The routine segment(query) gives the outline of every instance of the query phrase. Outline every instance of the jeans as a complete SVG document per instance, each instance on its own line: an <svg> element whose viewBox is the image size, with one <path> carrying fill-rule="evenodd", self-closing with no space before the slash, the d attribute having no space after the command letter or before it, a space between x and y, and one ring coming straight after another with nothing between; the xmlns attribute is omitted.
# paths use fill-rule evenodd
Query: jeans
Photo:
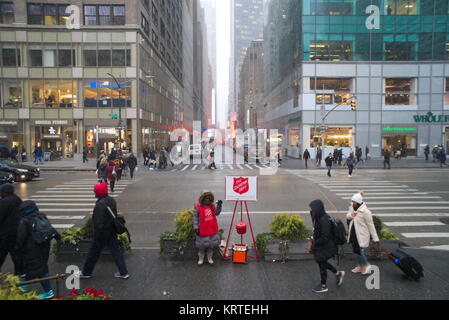
<svg viewBox="0 0 449 320"><path fill-rule="evenodd" d="M44 291L44 292L48 292L52 290L52 288L50 280L46 280L42 282L41 281L41 285ZM38 277L39 279L44 278L50 277L49 276L49 274L47 273L45 274L44 274L39 277ZM25 278L26 281L30 281L36 279L38 278L32 278L27 276Z"/></svg>
<svg viewBox="0 0 449 320"><path fill-rule="evenodd" d="M130 176L132 180L134 176L134 174L135 168L131 168L129 169L130 171Z"/></svg>
<svg viewBox="0 0 449 320"><path fill-rule="evenodd" d="M336 274L339 272L335 269L336 268L329 263L330 262L324 261L326 262L322 262L318 263L319 269L320 270L321 282L322 285L326 285L327 281L327 270L331 271L332 273Z"/></svg>
<svg viewBox="0 0 449 320"><path fill-rule="evenodd" d="M349 165L348 164L349 174L350 175L352 175L354 167L355 166Z"/></svg>
<svg viewBox="0 0 449 320"><path fill-rule="evenodd" d="M114 181L110 181L110 186L111 192L114 192L115 180Z"/></svg>
<svg viewBox="0 0 449 320"><path fill-rule="evenodd" d="M360 248L360 254L357 255L358 266L364 266L368 264L369 264L368 259L366 256L365 250L364 248Z"/></svg>
<svg viewBox="0 0 449 320"><path fill-rule="evenodd" d="M384 168L385 170L387 165L388 165L388 169L392 169L391 168L390 160L384 160Z"/></svg>
<svg viewBox="0 0 449 320"><path fill-rule="evenodd" d="M305 168L308 168L308 159L305 159Z"/></svg>
<svg viewBox="0 0 449 320"><path fill-rule="evenodd" d="M5 261L8 254L9 253L13 262L14 266L14 274L18 276L23 274L24 272L23 271L22 260L19 253L15 251L16 237L15 235L0 240L0 271Z"/></svg>
<svg viewBox="0 0 449 320"><path fill-rule="evenodd" d="M328 172L327 174L330 178L331 174L332 166L327 166Z"/></svg>
<svg viewBox="0 0 449 320"><path fill-rule="evenodd" d="M106 245L109 248L120 273L123 276L129 274L125 262L124 257L117 239L117 235L114 231L109 238L98 240L94 240L89 251L82 271L83 275L90 276L92 273L103 249Z"/></svg>

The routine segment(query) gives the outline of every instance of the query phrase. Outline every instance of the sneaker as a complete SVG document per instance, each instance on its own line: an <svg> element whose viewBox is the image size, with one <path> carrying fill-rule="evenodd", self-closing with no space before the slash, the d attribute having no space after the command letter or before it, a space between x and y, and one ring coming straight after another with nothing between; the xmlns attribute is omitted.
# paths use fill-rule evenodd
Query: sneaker
<svg viewBox="0 0 449 320"><path fill-rule="evenodd" d="M364 270L359 266L358 266L352 270L352 273L360 273Z"/></svg>
<svg viewBox="0 0 449 320"><path fill-rule="evenodd" d="M362 270L362 275L370 275L371 273L371 265L368 265L364 270L363 272Z"/></svg>
<svg viewBox="0 0 449 320"><path fill-rule="evenodd" d="M82 279L89 279L93 276L89 275L85 275L81 272L80 271L79 278Z"/></svg>
<svg viewBox="0 0 449 320"><path fill-rule="evenodd" d="M115 273L114 276L116 278L122 279L126 280L129 279L130 275L129 274L123 275L122 275L119 273Z"/></svg>
<svg viewBox="0 0 449 320"><path fill-rule="evenodd" d="M328 289L326 285L320 285L315 288L311 290L314 292L317 293L323 293L328 292Z"/></svg>
<svg viewBox="0 0 449 320"><path fill-rule="evenodd" d="M54 298L55 295L54 294L53 290L49 290L51 291L45 292L43 293L38 295L38 300L45 300Z"/></svg>
<svg viewBox="0 0 449 320"><path fill-rule="evenodd" d="M343 282L345 274L345 272L344 271L340 271L340 275L337 275L337 286L341 286Z"/></svg>
<svg viewBox="0 0 449 320"><path fill-rule="evenodd" d="M352 178L352 175L348 175L349 178Z"/></svg>
<svg viewBox="0 0 449 320"><path fill-rule="evenodd" d="M29 286L23 285L17 287L23 292L21 293L28 293L30 291L28 287ZM21 280L19 283L22 282Z"/></svg>

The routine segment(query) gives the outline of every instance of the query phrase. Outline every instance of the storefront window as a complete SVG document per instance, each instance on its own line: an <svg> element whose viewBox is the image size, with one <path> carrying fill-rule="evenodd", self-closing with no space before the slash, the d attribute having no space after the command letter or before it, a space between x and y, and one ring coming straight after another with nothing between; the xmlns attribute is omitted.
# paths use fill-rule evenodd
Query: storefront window
<svg viewBox="0 0 449 320"><path fill-rule="evenodd" d="M326 147L341 148L352 148L353 144L353 128L330 128L326 130L324 135L325 145ZM322 145L322 135L319 128L315 129L317 130L311 129L310 147L314 148Z"/></svg>
<svg viewBox="0 0 449 320"><path fill-rule="evenodd" d="M316 97L316 104L333 104L333 95L331 94L317 94ZM323 102L323 98L324 96L324 100Z"/></svg>
<svg viewBox="0 0 449 320"><path fill-rule="evenodd" d="M48 153L49 160L54 160L60 158L73 158L73 154L77 152L77 136L75 126L35 126L32 130L32 145L35 146L40 145L45 153Z"/></svg>
<svg viewBox="0 0 449 320"><path fill-rule="evenodd" d="M333 103L343 105L350 105L349 99L351 96L351 87L352 79L346 78L311 78L310 81L310 89L318 91L321 90L332 90L336 93L330 97L328 95L324 95L325 103L327 104L331 104ZM319 94L316 97L317 104L322 104L323 95Z"/></svg>
<svg viewBox="0 0 449 320"><path fill-rule="evenodd" d="M385 42L385 61L409 61L416 60L416 54L415 56L417 42Z"/></svg>
<svg viewBox="0 0 449 320"><path fill-rule="evenodd" d="M392 156L398 156L399 154L403 157L404 156L417 156L417 135L393 135L385 136L384 132L383 141L383 148L388 148L392 152Z"/></svg>
<svg viewBox="0 0 449 320"><path fill-rule="evenodd" d="M416 105L416 96L412 94L414 91L415 83L414 79L410 78L387 78L385 86L385 105Z"/></svg>
<svg viewBox="0 0 449 320"><path fill-rule="evenodd" d="M310 59L318 61L348 61L352 60L352 42L348 41L310 41Z"/></svg>
<svg viewBox="0 0 449 320"><path fill-rule="evenodd" d="M122 79L117 79L120 85L120 89L115 82L111 80L103 81L98 81L92 80L83 82L84 94L84 107L101 107L131 107L131 87L130 83Z"/></svg>
<svg viewBox="0 0 449 320"><path fill-rule="evenodd" d="M5 146L0 153L0 158L5 158L8 156L2 151L6 151L5 149L11 150L14 146L18 148L19 156L22 154L23 148L24 137L23 130L23 120L13 120L9 121L7 120L0 120L0 145Z"/></svg>
<svg viewBox="0 0 449 320"><path fill-rule="evenodd" d="M77 106L76 81L66 80L45 80L45 83L41 80L30 80L30 92L32 104L33 107L48 108L71 108Z"/></svg>
<svg viewBox="0 0 449 320"><path fill-rule="evenodd" d="M3 79L2 82L2 93L1 95L3 99L3 107L8 108L22 108L22 80L12 79Z"/></svg>

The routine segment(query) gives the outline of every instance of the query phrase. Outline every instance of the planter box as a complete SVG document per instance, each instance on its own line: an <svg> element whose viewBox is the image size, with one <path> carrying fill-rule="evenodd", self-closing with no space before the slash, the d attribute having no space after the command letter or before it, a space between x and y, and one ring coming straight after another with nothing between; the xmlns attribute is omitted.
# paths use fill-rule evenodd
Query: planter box
<svg viewBox="0 0 449 320"><path fill-rule="evenodd" d="M264 260L269 262L278 261L292 261L313 260L315 256L306 252L308 241L294 242L287 242L287 249L281 240L272 240L267 243L266 250L264 256ZM353 252L351 244L345 244L340 249L340 260L356 260L357 256ZM367 252L368 259L373 260L384 260L388 259L387 255L381 251L378 251L376 247L371 247ZM400 242L396 240L382 240L382 245L390 251L394 251L400 247Z"/></svg>
<svg viewBox="0 0 449 320"><path fill-rule="evenodd" d="M192 260L194 261L198 259L198 250L195 246L195 241L189 242L187 246L183 247L180 243L175 240L167 239L162 239L161 255L170 257L174 259L183 261ZM220 252L219 248L215 248L214 257L217 258L222 256Z"/></svg>
<svg viewBox="0 0 449 320"><path fill-rule="evenodd" d="M61 243L56 259L58 260L70 258L78 258L86 256L91 246L91 241L87 240L82 240L76 245L69 243ZM100 258L104 258L113 259L110 251L106 246L102 251ZM122 252L125 253L122 248Z"/></svg>

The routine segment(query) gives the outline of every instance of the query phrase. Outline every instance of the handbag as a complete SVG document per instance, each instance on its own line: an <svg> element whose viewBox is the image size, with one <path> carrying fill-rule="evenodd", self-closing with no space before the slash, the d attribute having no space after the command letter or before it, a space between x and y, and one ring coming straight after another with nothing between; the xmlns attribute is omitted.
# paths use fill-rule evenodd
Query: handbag
<svg viewBox="0 0 449 320"><path fill-rule="evenodd" d="M107 207L108 211L109 211L113 218L113 227L117 234L120 235L126 233L128 237L129 243L131 243L131 239L130 234L126 226L126 221L124 217L118 214L114 214L112 210L108 205Z"/></svg>

